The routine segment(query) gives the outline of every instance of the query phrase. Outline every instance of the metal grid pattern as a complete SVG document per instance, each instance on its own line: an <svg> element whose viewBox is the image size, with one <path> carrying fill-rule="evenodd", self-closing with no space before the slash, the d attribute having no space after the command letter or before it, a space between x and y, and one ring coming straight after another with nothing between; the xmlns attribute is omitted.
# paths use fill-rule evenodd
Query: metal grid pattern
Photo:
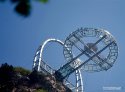
<svg viewBox="0 0 125 92"><path fill-rule="evenodd" d="M82 70L83 68L83 71L96 72L100 71L107 70L112 67L112 66L116 60L118 55L118 47L114 38L108 31L101 29L87 28L83 28L79 29L70 34L66 39L64 45L64 56L68 62L72 61L75 56L74 55L78 56L74 53L78 51L75 50L73 53L73 50L74 48L80 51L79 53L85 51L84 55L81 56L86 56L81 59L80 57L81 63L85 61L83 58L89 58L93 55L97 53L96 52L102 49L103 47L108 45L109 44L110 44L107 48L103 56L103 53L104 51L94 57L88 62L81 67ZM96 44L95 46L90 46L86 44L94 44L94 41L98 40L96 39L100 39ZM113 42L112 43L112 44L109 43ZM102 48L99 47L103 46L102 47ZM73 65L76 66L76 65L77 64ZM97 50L94 50L95 49Z"/></svg>

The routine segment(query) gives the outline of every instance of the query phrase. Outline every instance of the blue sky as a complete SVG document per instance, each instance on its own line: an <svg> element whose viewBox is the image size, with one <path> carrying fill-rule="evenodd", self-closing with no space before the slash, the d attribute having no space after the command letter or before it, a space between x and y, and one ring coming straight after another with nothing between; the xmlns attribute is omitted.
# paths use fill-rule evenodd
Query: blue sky
<svg viewBox="0 0 125 92"><path fill-rule="evenodd" d="M32 67L34 54L39 45L43 43L46 39L51 38L57 38L63 41L64 41L67 36L78 28L83 27L87 27L102 28L107 30L112 34L113 34L117 41L119 48L119 56L116 62L112 68L106 72L92 73L88 73L84 72L83 75L84 82L85 92L105 92L107 91L103 91L102 87L105 86L111 86L122 87L124 88L120 91L117 92L125 92L125 71L124 64L125 66L124 58L125 44L124 46L125 34L125 1L123 0L50 0L49 3L45 4L38 3L36 2L32 2L32 7L33 5L31 17L25 18L24 18L20 16L13 11L14 5L13 5L9 2L4 3L0 3L0 64L1 64L6 62L15 66L21 66L31 70ZM65 63L65 60L63 54L63 50L61 46L55 43L49 43L45 48L43 57L45 61L54 68L58 69L61 65ZM115 91L111 91L109 92L113 92Z"/></svg>

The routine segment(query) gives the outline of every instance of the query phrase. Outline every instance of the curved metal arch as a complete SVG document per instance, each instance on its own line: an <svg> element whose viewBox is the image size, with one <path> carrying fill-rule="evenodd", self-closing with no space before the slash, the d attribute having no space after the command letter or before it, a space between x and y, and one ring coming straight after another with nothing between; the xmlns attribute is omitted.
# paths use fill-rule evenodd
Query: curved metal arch
<svg viewBox="0 0 125 92"><path fill-rule="evenodd" d="M63 42L57 39L51 38L52 39L48 39L42 44L40 52L40 58L38 68L38 72L40 70L40 66L43 53L44 48L47 43L50 42L56 42L62 45L65 44Z"/></svg>
<svg viewBox="0 0 125 92"><path fill-rule="evenodd" d="M40 71L40 65L42 61L42 57L44 48L47 43L50 42L57 42L62 45L65 44L63 42L57 39L51 38L49 39L47 39L44 43L40 45L36 52L33 63L33 70L35 67L37 62L38 62L37 69L37 71Z"/></svg>
<svg viewBox="0 0 125 92"><path fill-rule="evenodd" d="M35 70L40 71L42 60L43 52L45 45L49 42L56 42L63 46L64 46L64 42L63 42L60 40L52 38L48 39L44 42L44 43L40 45L36 52L34 59L33 66L33 70L37 69ZM76 79L76 87L72 89L76 92L83 92L83 82L81 73L80 69L79 69L75 71ZM37 62L38 64L39 65L36 64ZM47 63L42 63L45 64ZM38 58L38 56L39 56L39 57ZM47 64L47 66L48 66L48 65ZM50 67L50 66L49 65L49 67ZM51 72L52 72L52 71L51 70ZM70 87L71 87L71 86L70 85Z"/></svg>

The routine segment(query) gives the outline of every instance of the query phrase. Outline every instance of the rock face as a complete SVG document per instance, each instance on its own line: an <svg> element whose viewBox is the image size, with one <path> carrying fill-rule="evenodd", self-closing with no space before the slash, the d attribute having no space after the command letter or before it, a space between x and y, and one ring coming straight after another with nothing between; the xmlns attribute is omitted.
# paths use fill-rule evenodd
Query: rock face
<svg viewBox="0 0 125 92"><path fill-rule="evenodd" d="M33 71L29 77L30 80L33 80L29 83L31 84L30 87L34 89L38 88L36 89L42 88L46 90L48 91L46 92L71 92L71 90L64 85L63 84L62 82L57 81L53 75L45 75L41 73L39 73L35 71L34 72Z"/></svg>
<svg viewBox="0 0 125 92"><path fill-rule="evenodd" d="M64 85L62 85L64 84L56 80L54 76L50 75L46 75L45 77L42 73L39 73L35 71L33 72L28 76L23 76L19 79L18 80L18 85L14 88L12 92L37 92L38 89L44 89L45 91L46 92L71 92L71 90Z"/></svg>
<svg viewBox="0 0 125 92"><path fill-rule="evenodd" d="M71 92L71 90L64 85L63 84L62 82L57 81L53 75L45 75L41 72L42 73L35 71L26 73L25 74L23 69L20 68L17 69L18 71L18 72L13 69L13 67L6 64L1 67L0 68L0 92ZM21 69L21 73L20 70L20 69Z"/></svg>

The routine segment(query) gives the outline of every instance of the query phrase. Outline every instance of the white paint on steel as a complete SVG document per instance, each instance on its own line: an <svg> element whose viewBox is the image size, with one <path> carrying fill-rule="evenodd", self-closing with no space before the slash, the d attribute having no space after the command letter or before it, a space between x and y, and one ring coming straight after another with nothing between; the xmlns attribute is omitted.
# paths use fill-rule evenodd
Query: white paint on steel
<svg viewBox="0 0 125 92"><path fill-rule="evenodd" d="M64 46L64 42L63 42L60 40L52 38L48 39L44 42L44 43L40 45L40 49L38 49L35 55L38 55L36 54L41 53L39 55L39 59L37 71L40 71L40 68L42 60L43 56L42 58L44 48L47 43L50 42L56 42L62 45L63 46ZM83 82L81 72L79 68L78 71L77 69L75 73L76 77L76 89L75 87L76 91L77 92L83 92ZM36 62L37 57L34 57L33 68L35 68Z"/></svg>

